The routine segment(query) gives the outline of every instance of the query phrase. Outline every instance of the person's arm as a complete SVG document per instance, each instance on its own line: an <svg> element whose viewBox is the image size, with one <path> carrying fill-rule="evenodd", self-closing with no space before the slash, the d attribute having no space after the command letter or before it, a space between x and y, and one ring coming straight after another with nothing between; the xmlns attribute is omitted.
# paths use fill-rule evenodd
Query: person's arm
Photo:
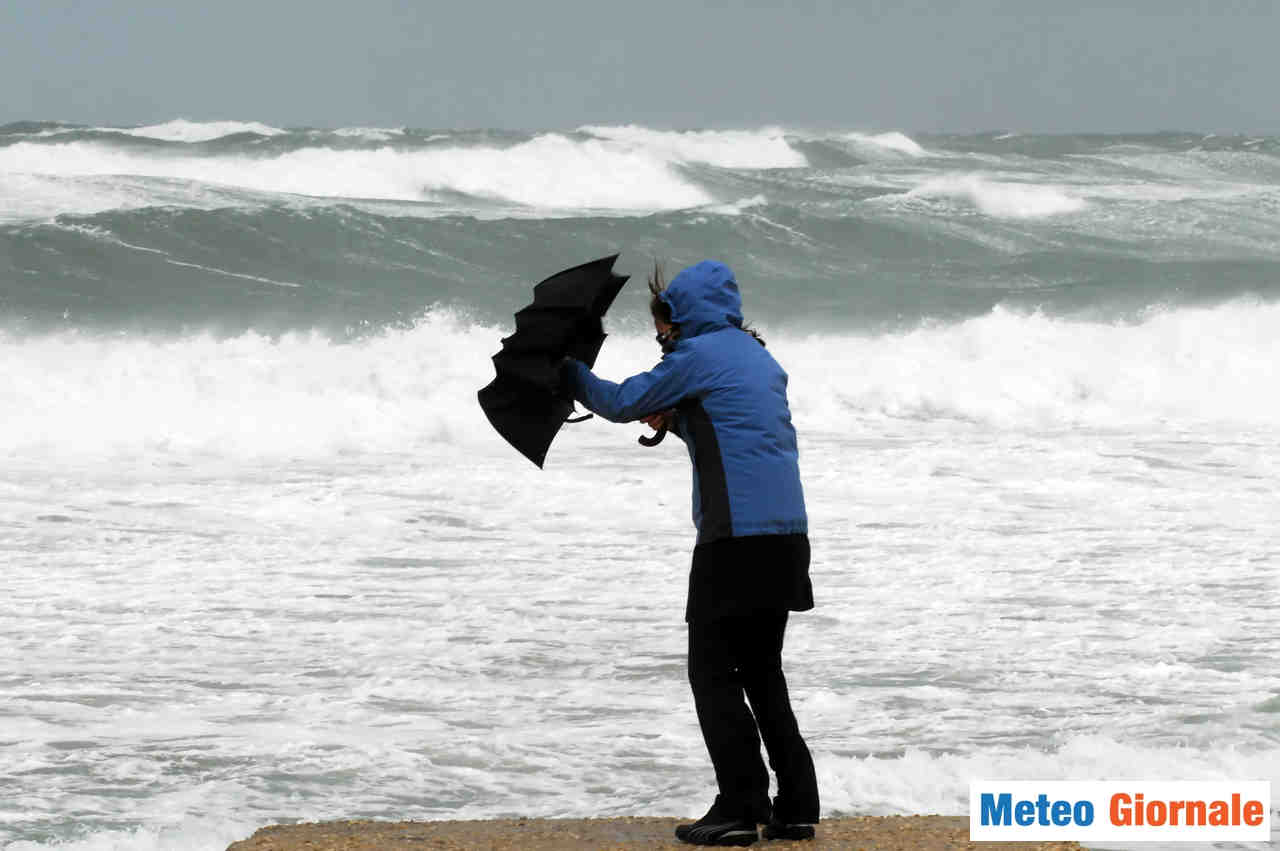
<svg viewBox="0 0 1280 851"><path fill-rule="evenodd" d="M660 441L663 434L670 432L683 441L686 439L679 422L680 416L676 408L671 408L641 417L641 421L658 433L649 438L642 438L641 443L647 446L652 445L649 440Z"/></svg>
<svg viewBox="0 0 1280 851"><path fill-rule="evenodd" d="M651 370L631 377L619 384L598 378L581 362L571 359L567 361L566 371L576 399L593 412L612 422L629 422L652 413L666 410L695 390L692 374L692 359L689 352L676 350L668 354Z"/></svg>

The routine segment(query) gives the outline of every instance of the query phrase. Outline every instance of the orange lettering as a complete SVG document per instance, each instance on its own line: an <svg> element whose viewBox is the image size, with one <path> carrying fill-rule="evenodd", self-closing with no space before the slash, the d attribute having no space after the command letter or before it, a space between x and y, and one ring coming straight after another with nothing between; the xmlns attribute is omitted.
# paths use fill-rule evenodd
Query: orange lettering
<svg viewBox="0 0 1280 851"><path fill-rule="evenodd" d="M1112 825L1123 826L1128 826L1131 824L1130 815L1131 811L1127 806L1132 803L1130 796L1124 793L1116 793L1111 797L1110 808L1110 817Z"/></svg>

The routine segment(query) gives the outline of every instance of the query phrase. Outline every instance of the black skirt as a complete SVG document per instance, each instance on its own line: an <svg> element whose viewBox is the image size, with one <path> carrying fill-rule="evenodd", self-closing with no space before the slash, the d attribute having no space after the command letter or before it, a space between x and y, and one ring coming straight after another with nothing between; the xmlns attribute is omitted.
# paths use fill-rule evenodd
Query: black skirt
<svg viewBox="0 0 1280 851"><path fill-rule="evenodd" d="M723 538L696 546L693 552L685 619L700 621L765 612L804 611L814 608L811 580L809 576L810 544L806 534L788 534Z"/></svg>

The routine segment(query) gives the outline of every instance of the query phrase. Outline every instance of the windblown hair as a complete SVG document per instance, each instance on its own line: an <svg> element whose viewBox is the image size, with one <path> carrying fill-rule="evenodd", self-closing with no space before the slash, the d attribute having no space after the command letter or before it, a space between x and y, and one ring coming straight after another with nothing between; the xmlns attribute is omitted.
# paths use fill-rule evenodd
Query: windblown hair
<svg viewBox="0 0 1280 851"><path fill-rule="evenodd" d="M671 306L660 297L667 284L662 263L655 259L653 270L648 279L648 287L651 294L650 305L651 315L656 319L665 323L672 324L672 317ZM752 327L744 321L739 328L750 335L762 346L766 345L762 336Z"/></svg>
<svg viewBox="0 0 1280 851"><path fill-rule="evenodd" d="M653 318L668 324L672 323L671 306L660 297L661 293L666 289L666 282L662 262L655 259L653 270L648 279L648 287L651 294L650 305L650 311Z"/></svg>

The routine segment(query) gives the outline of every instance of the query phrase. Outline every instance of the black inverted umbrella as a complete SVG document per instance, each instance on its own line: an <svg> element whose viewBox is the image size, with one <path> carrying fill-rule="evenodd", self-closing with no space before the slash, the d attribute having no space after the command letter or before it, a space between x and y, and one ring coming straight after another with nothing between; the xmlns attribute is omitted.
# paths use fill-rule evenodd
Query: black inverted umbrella
<svg viewBox="0 0 1280 851"><path fill-rule="evenodd" d="M573 401L561 388L560 363L567 355L592 367L605 337L601 319L628 278L612 272L617 254L556 273L534 287L534 301L515 314L516 332L502 340L502 351L493 356L496 378L478 393L479 403L493 426L510 444L541 468L552 440L573 409Z"/></svg>

